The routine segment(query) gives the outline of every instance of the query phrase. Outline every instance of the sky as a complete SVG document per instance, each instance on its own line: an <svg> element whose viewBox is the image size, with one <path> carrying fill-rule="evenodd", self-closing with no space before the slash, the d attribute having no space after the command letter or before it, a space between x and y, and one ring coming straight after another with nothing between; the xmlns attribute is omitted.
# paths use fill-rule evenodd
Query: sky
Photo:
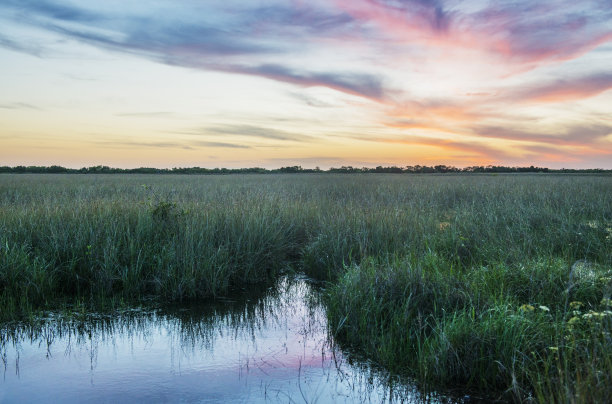
<svg viewBox="0 0 612 404"><path fill-rule="evenodd" d="M1 0L0 11L0 165L59 165L76 168L95 165L118 167L277 167L299 165L304 167L446 165L461 167L476 165L539 166L554 168L612 168L612 0L487 1L473 0L87 0Z"/></svg>

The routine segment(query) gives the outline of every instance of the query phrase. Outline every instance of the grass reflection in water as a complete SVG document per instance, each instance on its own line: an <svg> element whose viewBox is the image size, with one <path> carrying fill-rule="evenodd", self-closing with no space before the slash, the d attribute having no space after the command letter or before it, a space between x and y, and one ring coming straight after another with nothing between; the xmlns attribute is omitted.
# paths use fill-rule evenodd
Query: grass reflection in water
<svg viewBox="0 0 612 404"><path fill-rule="evenodd" d="M51 314L34 322L5 324L1 330L1 352L4 365L4 378L0 401L7 402L33 401L94 402L172 401L225 402L379 402L403 400L421 401L416 393L407 394L410 386L396 387L395 379L362 365L350 363L329 338L325 313L318 294L306 279L283 277L275 287L267 290L255 290L236 299L221 299L201 305L134 309L110 314L77 313L67 314Z"/></svg>

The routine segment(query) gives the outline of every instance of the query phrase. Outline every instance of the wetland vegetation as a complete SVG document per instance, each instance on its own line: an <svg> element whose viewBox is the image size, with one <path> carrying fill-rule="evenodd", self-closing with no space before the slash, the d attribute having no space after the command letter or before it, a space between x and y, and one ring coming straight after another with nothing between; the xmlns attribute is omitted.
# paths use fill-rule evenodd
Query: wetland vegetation
<svg viewBox="0 0 612 404"><path fill-rule="evenodd" d="M288 271L302 273L321 282L320 291L333 338L341 346L357 352L376 365L412 379L422 391L443 391L509 401L564 402L603 402L612 395L612 177L608 175L506 174L462 174L407 176L387 174L315 174L223 175L219 176L129 175L0 175L0 300L3 343L12 324L35 321L49 311L110 311L150 301L161 303L197 301L244 293L256 285L271 285Z"/></svg>

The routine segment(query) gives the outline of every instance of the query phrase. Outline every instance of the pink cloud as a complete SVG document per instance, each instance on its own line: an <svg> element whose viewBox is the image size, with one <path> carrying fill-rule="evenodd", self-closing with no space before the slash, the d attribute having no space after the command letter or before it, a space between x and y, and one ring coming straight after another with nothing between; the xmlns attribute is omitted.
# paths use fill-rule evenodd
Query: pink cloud
<svg viewBox="0 0 612 404"><path fill-rule="evenodd" d="M504 6L494 4L478 11L464 11L457 7L446 8L443 1L433 1L418 0L395 2L380 0L335 0L335 5L363 24L373 24L378 31L398 42L429 47L476 49L501 58L505 61L531 69L540 64L573 59L605 43L612 41L611 15L610 10L584 7L577 11L576 1L568 1L540 4L529 1L520 1Z"/></svg>

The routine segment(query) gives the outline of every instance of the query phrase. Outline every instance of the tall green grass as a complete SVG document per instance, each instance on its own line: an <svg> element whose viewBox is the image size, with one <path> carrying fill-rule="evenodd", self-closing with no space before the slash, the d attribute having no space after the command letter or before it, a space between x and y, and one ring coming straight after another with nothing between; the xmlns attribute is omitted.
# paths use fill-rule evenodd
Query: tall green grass
<svg viewBox="0 0 612 404"><path fill-rule="evenodd" d="M140 183L154 178L119 179L107 177L101 181L78 178L46 178L26 177L11 184L2 195L17 198L19 202L3 198L0 207L0 286L3 315L7 316L50 303L56 298L102 299L110 297L139 298L152 295L171 300L207 297L225 293L232 288L275 279L291 257L298 254L305 232L293 219L291 209L284 209L281 196L267 193L266 188L244 187L239 183L199 184L197 180L176 184L151 185ZM192 186L199 186L197 193Z"/></svg>
<svg viewBox="0 0 612 404"><path fill-rule="evenodd" d="M315 175L155 176L0 175L0 320L9 320L67 300L95 305L115 299L140 299L151 296L167 301L204 298L231 293L249 285L274 281L289 266L326 281L326 303L332 329L340 343L355 346L377 363L415 378L423 388L461 389L492 397L516 400L591 402L611 394L610 299L612 268L612 176L515 175Z"/></svg>
<svg viewBox="0 0 612 404"><path fill-rule="evenodd" d="M612 326L609 296L612 289L612 268L593 264L570 280L570 270L562 259L531 261L518 265L473 266L468 270L457 270L434 255L423 260L408 258L385 260L369 259L353 265L328 291L328 315L335 326L334 333L341 341L363 349L377 362L386 367L414 376L424 389L456 388L496 398L520 401L535 397L542 402L549 402L554 395L557 402L602 402L612 394L612 347L610 337Z"/></svg>

